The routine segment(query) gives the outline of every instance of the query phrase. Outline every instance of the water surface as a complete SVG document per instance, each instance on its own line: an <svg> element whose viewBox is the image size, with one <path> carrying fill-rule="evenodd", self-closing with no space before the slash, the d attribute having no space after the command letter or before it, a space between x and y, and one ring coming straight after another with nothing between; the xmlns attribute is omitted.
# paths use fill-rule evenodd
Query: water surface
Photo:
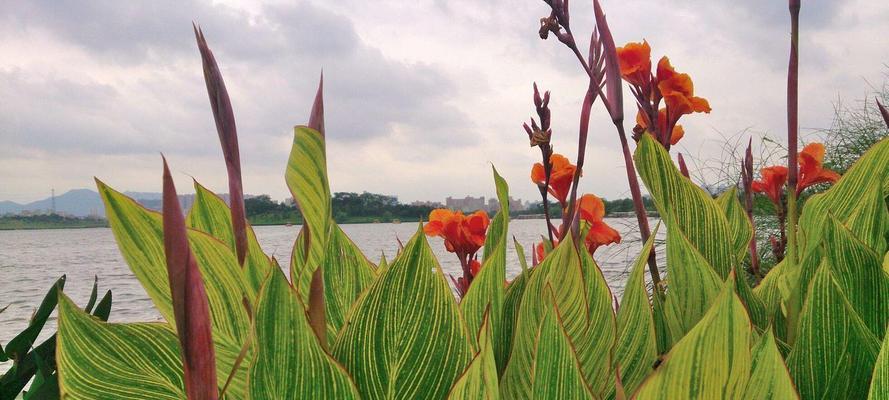
<svg viewBox="0 0 889 400"><path fill-rule="evenodd" d="M46 292L61 275L67 275L64 292L81 306L87 302L95 275L99 278L100 297L109 288L114 293L110 321L116 322L157 321L162 320L148 296L124 261L109 228L78 229L0 231L0 308L9 304L9 309L0 314L0 345L4 345L17 333L27 327L29 318L39 305ZM384 253L390 261L398 249L397 237L406 242L417 230L417 223L396 224L346 224L341 227L372 261L377 262ZM596 253L596 257L610 286L618 297L622 291L628 269L640 246L634 227L634 219L614 219L605 220L624 235L623 244L600 248ZM282 265L288 265L292 245L299 230L298 226L261 226L254 229L265 252L276 257ZM545 233L543 220L514 220L509 227L509 235L514 237L524 246L530 263L531 244L540 241L540 235ZM430 243L445 273L460 274L460 266L455 256L445 250L441 239L429 238ZM510 239L507 252L507 277L511 279L521 271L517 253ZM56 330L56 317L54 312L38 340L43 341ZM0 372L8 369L10 363L0 364Z"/></svg>

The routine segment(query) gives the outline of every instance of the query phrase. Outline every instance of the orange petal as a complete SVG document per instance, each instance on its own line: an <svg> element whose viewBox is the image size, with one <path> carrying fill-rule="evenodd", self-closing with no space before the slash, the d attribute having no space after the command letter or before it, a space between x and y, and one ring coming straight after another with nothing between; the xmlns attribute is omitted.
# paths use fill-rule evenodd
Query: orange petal
<svg viewBox="0 0 889 400"><path fill-rule="evenodd" d="M477 276L481 269L482 265L479 261L473 259L470 263L470 272L472 276Z"/></svg>
<svg viewBox="0 0 889 400"><path fill-rule="evenodd" d="M624 47L617 48L616 51L620 67L622 77L632 84L641 85L645 84L651 72L651 68L650 47L644 39L642 43L634 42L627 43Z"/></svg>
<svg viewBox="0 0 889 400"><path fill-rule="evenodd" d="M709 113L711 112L711 108L708 101L706 99L699 97L692 97L691 100L692 108L694 112L702 112Z"/></svg>
<svg viewBox="0 0 889 400"><path fill-rule="evenodd" d="M544 166L540 163L535 163L532 168L530 176L533 183L538 184L543 184L545 181L545 171Z"/></svg>
<svg viewBox="0 0 889 400"><path fill-rule="evenodd" d="M806 145L800 154L800 158L804 154L812 157L820 165L823 161L825 150L823 144L817 142L813 142Z"/></svg>
<svg viewBox="0 0 889 400"><path fill-rule="evenodd" d="M657 67L657 73L656 73L658 81L661 81L669 79L675 74L675 70L671 65L668 57L664 56L659 60Z"/></svg>
<svg viewBox="0 0 889 400"><path fill-rule="evenodd" d="M636 120L637 125L641 126L643 128L647 128L647 123L644 114L641 109L637 109Z"/></svg>
<svg viewBox="0 0 889 400"><path fill-rule="evenodd" d="M605 214L604 202L598 197L592 194L584 194L579 200L578 208L581 214L581 218L589 222L601 221Z"/></svg>
<svg viewBox="0 0 889 400"><path fill-rule="evenodd" d="M437 236L441 235L443 226L440 221L432 221L424 225L424 233L428 236Z"/></svg>
<svg viewBox="0 0 889 400"><path fill-rule="evenodd" d="M671 138L670 142L672 146L676 144L683 138L684 134L684 128L680 125L675 125L671 133Z"/></svg>
<svg viewBox="0 0 889 400"><path fill-rule="evenodd" d="M563 155L557 153L553 153L550 158L551 163L554 171L563 169L571 164L569 160Z"/></svg>
<svg viewBox="0 0 889 400"><path fill-rule="evenodd" d="M592 224L587 239L600 245L605 245L615 243L620 243L621 237L617 231L602 221L599 221Z"/></svg>

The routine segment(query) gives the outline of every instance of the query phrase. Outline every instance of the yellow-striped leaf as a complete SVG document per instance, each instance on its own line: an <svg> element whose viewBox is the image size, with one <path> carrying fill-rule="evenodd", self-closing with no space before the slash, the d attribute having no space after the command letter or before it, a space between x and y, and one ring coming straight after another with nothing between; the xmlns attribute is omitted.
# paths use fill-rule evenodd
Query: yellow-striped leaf
<svg viewBox="0 0 889 400"><path fill-rule="evenodd" d="M769 270L769 271L756 287L752 289L753 293L763 304L770 318L773 318L776 312L780 312L780 306L782 298L780 286L781 281L780 277L784 268L787 259L786 258Z"/></svg>
<svg viewBox="0 0 889 400"><path fill-rule="evenodd" d="M357 246L346 235L338 225L334 224L323 266L325 312L328 337L328 343L334 343L336 335L345 323L346 317L353 304L373 280L375 276L374 268Z"/></svg>
<svg viewBox="0 0 889 400"><path fill-rule="evenodd" d="M889 275L882 269L880 256L865 244L853 236L851 232L835 218L831 216L824 227L826 257L831 267L832 274L844 294L870 331L878 338L883 338L889 319Z"/></svg>
<svg viewBox="0 0 889 400"><path fill-rule="evenodd" d="M885 200L887 193L885 189L889 179L889 137L872 146L844 175L840 180L829 189L808 199L803 208L799 224L803 234L803 251L808 252L819 245L822 239L821 233L828 214L832 215L848 227L853 234L878 253L882 254L887 250L886 239L887 224L889 224L889 212L886 207Z"/></svg>
<svg viewBox="0 0 889 400"><path fill-rule="evenodd" d="M649 297L644 278L646 264L659 226L654 230L644 245L632 268L631 273L625 287L617 314L617 338L614 349L615 365L620 367L620 379L626 392L632 393L642 381L652 370L658 355L654 322Z"/></svg>
<svg viewBox="0 0 889 400"><path fill-rule="evenodd" d="M254 326L256 345L256 357L250 368L249 393L251 399L359 399L357 390L344 369L329 355L323 350L308 321L305 308L282 272L278 270L271 273L261 291L257 302Z"/></svg>
<svg viewBox="0 0 889 400"><path fill-rule="evenodd" d="M583 261L569 234L534 270L525 288L518 314L510 359L501 381L502 395L509 399L524 399L532 396L531 378L533 373L533 364L536 357L536 336L544 316L545 309L540 306L546 301L546 287L551 286L567 332L575 349L586 381L600 387L592 387L593 393L604 394L611 379L610 349L613 344L615 327L611 295L598 268L585 250L587 260Z"/></svg>
<svg viewBox="0 0 889 400"><path fill-rule="evenodd" d="M700 321L686 336L679 340L656 371L644 381L633 398L640 399L722 399L740 398L746 388L751 369L751 326L750 321L740 300L735 294L735 284L734 277L730 277L708 311Z"/></svg>
<svg viewBox="0 0 889 400"><path fill-rule="evenodd" d="M755 326L761 331L767 328L769 324L769 314L763 301L755 295L747 280L745 273L736 273L736 277L737 293L742 302L747 309L749 317Z"/></svg>
<svg viewBox="0 0 889 400"><path fill-rule="evenodd" d="M493 345L498 371L502 371L505 365L508 354L505 353L503 340L500 334L502 322L506 260L507 233L509 220L509 210L508 187L504 179L497 173L496 169L492 167L494 180L500 205L500 209L493 219L489 229L485 243L482 267L459 304L468 328L472 332L478 331L482 323L484 313L489 309L491 330L495 333Z"/></svg>
<svg viewBox="0 0 889 400"><path fill-rule="evenodd" d="M231 220L231 211L224 201L214 193L195 181L194 185L195 193L194 202L188 213L186 221L188 227L207 233L225 243L235 252L235 240ZM252 303L265 278L273 268L270 258L262 250L251 226L247 224L246 228L248 248L244 266L245 276L247 280L248 298Z"/></svg>
<svg viewBox="0 0 889 400"><path fill-rule="evenodd" d="M799 398L782 356L777 347L773 333L771 329L766 329L766 333L758 340L752 351L752 369L743 398L751 400L782 400Z"/></svg>
<svg viewBox="0 0 889 400"><path fill-rule="evenodd" d="M667 257L668 273L667 277L668 289L666 293L665 311L668 315L668 319L674 319L679 323L678 327L670 326L670 334L674 343L686 333L692 329L709 309L713 300L719 293L723 285L718 275L682 232L668 226L667 239Z"/></svg>
<svg viewBox="0 0 889 400"><path fill-rule="evenodd" d="M468 366L449 393L448 398L454 400L462 399L467 400L499 400L500 396L498 374L493 345L493 335L490 322L490 312L485 312L482 324L477 335L478 351Z"/></svg>
<svg viewBox="0 0 889 400"><path fill-rule="evenodd" d="M243 345L250 333L250 322L242 300L250 290L243 272L230 246L203 232L189 229L188 234L191 249L202 275L209 303L213 326L212 333L216 355L217 378L221 387L230 374ZM97 181L97 186L105 204L107 217L123 257L161 315L175 328L175 324L164 250L162 219L161 214L146 209L133 200ZM245 397L247 366L242 363L227 392L237 397Z"/></svg>
<svg viewBox="0 0 889 400"><path fill-rule="evenodd" d="M716 202L726 217L728 222L735 256L735 265L738 266L749 254L748 247L753 235L753 230L752 225L745 212L738 198L736 187L732 186L731 189L727 190L717 197Z"/></svg>
<svg viewBox="0 0 889 400"><path fill-rule="evenodd" d="M333 348L333 353L351 375L362 397L366 399L393 399L444 398L455 381L468 365L473 353L471 341L452 293L422 231L418 230L399 257L383 271L361 296L350 312Z"/></svg>
<svg viewBox="0 0 889 400"><path fill-rule="evenodd" d="M584 247L579 250L586 291L587 314L586 327L587 331L581 336L576 339L576 346L584 375L588 380L590 388L597 397L602 397L613 388L614 382L612 368L613 348L617 333L616 319L614 307L615 298L601 270L591 255ZM588 230L582 229L580 237L586 237Z"/></svg>
<svg viewBox="0 0 889 400"><path fill-rule="evenodd" d="M64 294L60 294L58 307L59 319L56 354L61 397L66 399L149 400L168 399L172 400L185 399L185 394L182 366L176 334L167 323L144 323L122 324L104 323L82 311Z"/></svg>
<svg viewBox="0 0 889 400"><path fill-rule="evenodd" d="M291 279L304 304L308 304L308 290L313 272L323 261L331 231L332 220L331 205L331 197L327 175L325 143L323 135L316 130L303 126L296 126L294 130L294 139L285 174L285 179L305 221L302 230L308 232L307 238L308 246L299 257L291 257Z"/></svg>
<svg viewBox="0 0 889 400"><path fill-rule="evenodd" d="M738 252L725 215L716 202L710 195L682 175L674 165L667 151L650 135L642 135L634 157L638 171L651 195L658 212L668 228L668 238L672 232L681 232L717 273L722 281L727 277L732 265L733 258ZM668 259L668 275L671 264Z"/></svg>
<svg viewBox="0 0 889 400"><path fill-rule="evenodd" d="M532 372L532 399L558 399L562 400L583 399L593 399L594 397L584 377L580 361L565 326L565 321L560 313L550 286L546 285L546 301L539 306L542 310L542 318L539 329L536 335L536 355Z"/></svg>
<svg viewBox="0 0 889 400"><path fill-rule="evenodd" d="M834 275L832 266L824 260L811 282L807 297L801 314L798 337L787 360L788 367L802 399L866 398L871 375L863 371L872 371L879 350L880 344L849 303Z"/></svg>
<svg viewBox="0 0 889 400"><path fill-rule="evenodd" d="M506 290L504 297L502 321L500 336L503 343L503 350L507 357L512 353L513 344L517 320L522 298L530 276L534 270L524 267L523 271L511 281ZM514 239L514 243L517 252L520 256L520 260L524 258L524 253L520 244ZM498 371L502 374L504 371Z"/></svg>
<svg viewBox="0 0 889 400"><path fill-rule="evenodd" d="M873 373L868 400L885 400L889 399L889 335L885 335L879 355Z"/></svg>

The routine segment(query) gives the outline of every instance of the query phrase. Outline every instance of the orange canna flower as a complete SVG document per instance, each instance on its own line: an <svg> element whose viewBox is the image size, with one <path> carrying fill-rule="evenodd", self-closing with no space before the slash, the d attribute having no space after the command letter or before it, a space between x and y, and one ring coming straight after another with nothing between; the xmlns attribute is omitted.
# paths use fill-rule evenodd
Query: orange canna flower
<svg viewBox="0 0 889 400"><path fill-rule="evenodd" d="M617 47L616 52L620 67L620 71L623 78L628 82L634 85L641 86L645 86L650 82L651 76L651 48L644 39L642 43L634 42L627 43L624 47Z"/></svg>
<svg viewBox="0 0 889 400"><path fill-rule="evenodd" d="M546 253L546 249L543 240L536 245L536 251L534 255L537 264L541 263L545 257ZM557 239L553 239L553 247L557 246L559 242Z"/></svg>
<svg viewBox="0 0 889 400"><path fill-rule="evenodd" d="M673 121L678 120L680 116L697 112L704 112L709 113L711 109L707 100L703 98L694 96L693 84L689 75L684 73L677 73L670 63L668 58L665 56L660 59L657 68L657 72L658 88L666 104Z"/></svg>
<svg viewBox="0 0 889 400"><path fill-rule="evenodd" d="M613 243L620 243L621 237L619 233L604 222L605 209L604 202L597 196L590 194L585 194L580 198L578 207L581 219L591 224L590 230L585 239L586 244L591 254L594 254L598 247L604 245L609 245Z"/></svg>
<svg viewBox="0 0 889 400"><path fill-rule="evenodd" d="M772 166L761 169L762 180L757 181L753 181L751 188L754 192L763 193L780 209L783 188L787 181L788 173L787 167L781 166Z"/></svg>
<svg viewBox="0 0 889 400"><path fill-rule="evenodd" d="M474 259L470 262L470 271L473 277L477 276L481 269L482 265L478 260Z"/></svg>
<svg viewBox="0 0 889 400"><path fill-rule="evenodd" d="M820 183L831 182L835 182L840 178L839 174L822 166L825 151L823 144L815 142L805 146L798 156L799 170L799 178L797 186L797 196L805 189L810 186Z"/></svg>
<svg viewBox="0 0 889 400"><path fill-rule="evenodd" d="M552 168L548 190L560 203L564 208L570 189L576 168L567 158L559 154L554 153L550 157L550 161ZM535 163L531 171L531 179L536 185L544 185L546 178L544 166L540 163Z"/></svg>
<svg viewBox="0 0 889 400"><path fill-rule="evenodd" d="M663 132L668 129L666 108L661 108L658 113L658 131ZM672 128L670 144L675 145L684 135L684 130L682 126L677 124ZM637 112L636 120L637 124L643 129L648 129L646 119L641 110Z"/></svg>
<svg viewBox="0 0 889 400"><path fill-rule="evenodd" d="M437 236L445 239L445 246L448 251L460 254L471 255L475 253L484 245L487 228L489 224L488 214L481 210L469 215L464 215L461 210L456 212L446 209L434 209L429 216L429 222L424 225L424 233L429 236Z"/></svg>

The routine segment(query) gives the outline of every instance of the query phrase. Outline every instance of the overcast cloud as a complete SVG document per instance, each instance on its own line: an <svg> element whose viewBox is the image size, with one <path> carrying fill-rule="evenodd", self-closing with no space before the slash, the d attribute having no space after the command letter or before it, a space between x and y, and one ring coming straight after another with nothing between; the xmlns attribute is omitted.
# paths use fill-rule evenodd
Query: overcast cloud
<svg viewBox="0 0 889 400"><path fill-rule="evenodd" d="M191 175L214 190L225 191L225 171L208 103L190 22L200 23L220 64L233 101L241 143L246 192L284 198L288 193L282 175L292 139L292 126L305 122L322 68L324 72L331 188L335 191L368 191L398 195L402 201L443 199L446 195L493 195L489 167L493 163L507 179L515 197L537 199L527 174L540 153L529 148L521 124L534 112L530 99L532 81L552 91L556 150L573 158L576 152L577 121L586 81L571 54L556 42L537 38L537 20L547 12L540 0L306 1L43 1L7 0L0 9L0 200L30 201L73 188L93 187L93 175L121 190L160 191L160 151L166 155L183 189ZM784 91L789 27L786 2L775 0L603 1L617 44L648 39L655 57L668 54L676 68L693 76L696 94L709 99L714 112L683 118L686 134L678 150L698 158L716 157L721 138L745 130L782 137L786 128ZM803 1L801 53L801 125L808 131L829 126L834 101L858 99L868 92L868 82L882 82L889 58L889 2L871 0ZM582 189L610 198L628 196L618 140L604 111L596 105ZM572 1L572 24L579 38L587 38L593 21L590 3ZM627 115L636 114L628 100Z"/></svg>

